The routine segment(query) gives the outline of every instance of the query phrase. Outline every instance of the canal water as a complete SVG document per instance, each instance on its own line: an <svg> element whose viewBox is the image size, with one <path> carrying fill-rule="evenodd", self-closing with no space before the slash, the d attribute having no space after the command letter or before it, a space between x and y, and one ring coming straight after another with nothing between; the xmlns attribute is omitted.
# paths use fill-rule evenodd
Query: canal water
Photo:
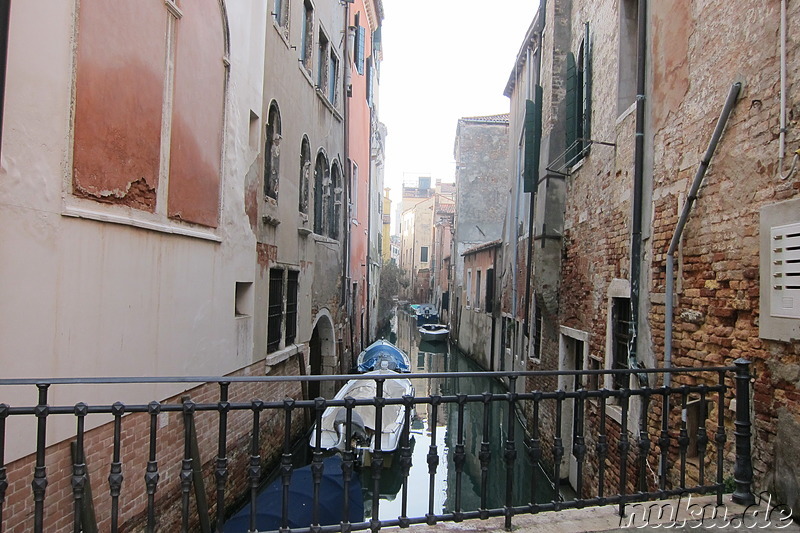
<svg viewBox="0 0 800 533"><path fill-rule="evenodd" d="M412 465L408 480L408 517L420 517L429 512L429 498L432 498L434 514L447 514L455 511L457 478L454 457L458 436L458 411L455 403L439 405L436 421L431 419L431 405L421 404L416 406L411 426L412 443ZM420 341L415 317L398 310L388 338L410 356L412 372L479 372L484 370L454 346L447 343L431 343ZM465 406L463 442L465 446L466 460L461 478L461 511L473 511L481 509L481 466L479 457L484 430L483 403L470 403ZM492 402L489 418L491 453L488 476L487 508L498 508L505 505L507 472L504 451L509 432L508 404L501 402ZM524 429L518 417L514 417L517 458L513 468L513 505L530 504L531 475L537 475L537 503L552 501L552 485L538 466L531 465L524 437ZM416 396L494 393L508 392L501 382L488 377L414 379ZM382 472L378 518L382 520L395 519L402 514L402 476L397 465ZM372 518L372 482L370 468L362 468L362 484L364 488L365 518ZM434 493L430 494L430 479L427 456L432 443L436 446L440 461L435 474Z"/></svg>

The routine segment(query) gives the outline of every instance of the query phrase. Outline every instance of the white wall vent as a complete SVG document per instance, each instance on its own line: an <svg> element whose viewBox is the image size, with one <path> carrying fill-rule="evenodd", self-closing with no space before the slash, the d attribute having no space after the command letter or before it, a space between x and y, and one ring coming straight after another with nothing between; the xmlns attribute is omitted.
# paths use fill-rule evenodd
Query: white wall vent
<svg viewBox="0 0 800 533"><path fill-rule="evenodd" d="M771 274L770 315L775 317L790 318L800 318L800 223L770 227L770 252Z"/></svg>

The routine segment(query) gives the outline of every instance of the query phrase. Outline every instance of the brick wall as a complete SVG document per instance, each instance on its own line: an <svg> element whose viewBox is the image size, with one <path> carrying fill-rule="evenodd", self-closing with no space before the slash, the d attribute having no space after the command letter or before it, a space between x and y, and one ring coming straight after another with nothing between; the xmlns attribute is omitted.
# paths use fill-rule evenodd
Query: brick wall
<svg viewBox="0 0 800 533"><path fill-rule="evenodd" d="M146 518L147 493L144 478L149 453L150 415L146 413L134 413L122 417L121 446L122 470L124 477L120 499L119 523L121 531L143 531ZM157 435L157 456L160 478L156 495L158 530L177 531L181 527L181 500L180 471L184 450L184 428L183 413L161 413ZM46 492L44 530L48 532L72 531L73 511L73 496L71 484L72 466L70 439L46 448L46 459L48 484ZM111 499L107 480L113 451L113 423L108 423L85 433L86 458L99 530L110 530ZM227 438L229 475L226 487L226 506L234 505L250 484L247 477L252 431L252 411L229 411ZM7 465L9 485L4 510L4 532L19 533L33 530L33 499L30 484L33 477L35 453ZM199 451L203 466L203 479L211 517L216 513L216 485L214 471L218 440L218 416L216 412L195 412L195 423ZM282 383L232 383L229 387L229 401L248 403L252 400L279 401L286 397L302 398L299 381ZM265 410L261 414L260 451L265 474L276 464L283 447L284 414ZM205 384L165 400L162 404L180 404L183 396L189 396L194 403L216 403L219 399L219 385ZM275 375L299 375L298 359L294 357L272 368ZM295 409L292 413L293 430L292 441L303 431L303 412ZM235 372L232 376L263 375L264 366L262 362ZM194 490L190 496L193 528L198 527Z"/></svg>

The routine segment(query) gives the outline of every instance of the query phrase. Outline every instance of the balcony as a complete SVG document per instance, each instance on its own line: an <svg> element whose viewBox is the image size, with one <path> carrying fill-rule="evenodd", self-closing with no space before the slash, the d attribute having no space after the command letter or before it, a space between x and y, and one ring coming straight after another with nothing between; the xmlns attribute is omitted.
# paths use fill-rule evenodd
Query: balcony
<svg viewBox="0 0 800 533"><path fill-rule="evenodd" d="M260 506L258 495L270 466L278 466L282 497L268 504L278 512L281 531L289 531L289 487L295 471L291 447L308 439L305 432L330 407L342 408L347 420L345 445L340 454L344 492L348 494L359 459L352 444L354 408L373 405L377 419L389 406L403 406L405 417L399 448L392 454L402 472L398 516L350 522L346 497L341 521L322 525L317 521L326 454L316 447L310 467L313 483L306 527L291 530L315 532L369 530L470 521L460 529L483 529L489 524L507 529L531 522L530 515L605 506L619 518L635 514L639 503L693 496L721 506L727 481L735 483L732 502L745 506L760 502L752 492L749 361L739 359L730 367L670 369L674 380L699 384L592 390L537 390L526 385L559 377L575 377L575 383L592 383L604 374L636 374L640 383L662 382L663 369L514 372L459 372L402 374L413 381L427 379L465 380L479 376L502 380L512 392L472 394L463 393L386 397L383 391L387 378L376 378L376 396L358 399L292 399L310 382L339 382L352 376L263 376L49 379L1 379L0 389L8 400L35 389L37 400L29 405L0 403L0 531L185 531L231 531L224 526L232 513L246 503L253 532ZM147 389L155 384L179 384L193 389L163 401L98 404L51 405L51 390L126 385ZM425 459L430 486L409 486L409 472L413 465L409 435L414 410L425 410L433 421L446 411L456 422L450 454L433 440ZM523 453L553 480L566 479L563 469L569 468L573 490L568 493L534 475L522 486L512 478ZM433 480L441 468L454 470L454 496L443 511L434 509ZM26 422L35 427L29 446L32 453L6 463L5 446L25 434L12 428ZM494 442L488 413L493 404L503 407L504 442ZM478 479L479 506L465 508L462 481L469 474ZM376 490L386 469L379 467L391 457L378 446L371 452L372 478ZM686 414L688 398L696 397L702 413L713 413L691 432ZM428 513L409 512L408 497L427 489ZM518 415L526 421L524 444L520 447L514 427ZM47 439L52 426L74 428L56 442ZM371 516L380 517L378 489L371 496ZM490 487L489 478L502 465L506 478ZM479 441L479 453L469 457L464 440ZM621 431L611 432L610 411L618 413ZM483 423L465 428L465 414ZM735 419L726 416L735 405ZM502 504L490 505L499 496Z"/></svg>

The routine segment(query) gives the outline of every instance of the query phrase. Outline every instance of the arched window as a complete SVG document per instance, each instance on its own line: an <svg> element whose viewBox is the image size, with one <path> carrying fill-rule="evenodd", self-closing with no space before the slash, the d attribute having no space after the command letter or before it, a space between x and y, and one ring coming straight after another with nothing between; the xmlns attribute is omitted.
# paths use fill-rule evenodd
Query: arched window
<svg viewBox="0 0 800 533"><path fill-rule="evenodd" d="M317 156L314 169L314 231L316 234L325 235L327 224L327 206L330 201L330 179L327 159L324 153L320 151Z"/></svg>
<svg viewBox="0 0 800 533"><path fill-rule="evenodd" d="M331 171L331 196L329 205L328 230L328 236L333 239L338 240L339 236L339 230L342 207L342 186L341 171L338 162L334 162Z"/></svg>
<svg viewBox="0 0 800 533"><path fill-rule="evenodd" d="M304 136L301 143L300 166L299 195L299 201L298 208L301 213L308 214L309 198L309 188L312 162L311 161L310 144L308 138Z"/></svg>
<svg viewBox="0 0 800 533"><path fill-rule="evenodd" d="M264 195L277 201L278 197L280 147L281 139L281 123L279 110L276 103L272 102L269 109L265 143L264 159L265 163L264 168Z"/></svg>

